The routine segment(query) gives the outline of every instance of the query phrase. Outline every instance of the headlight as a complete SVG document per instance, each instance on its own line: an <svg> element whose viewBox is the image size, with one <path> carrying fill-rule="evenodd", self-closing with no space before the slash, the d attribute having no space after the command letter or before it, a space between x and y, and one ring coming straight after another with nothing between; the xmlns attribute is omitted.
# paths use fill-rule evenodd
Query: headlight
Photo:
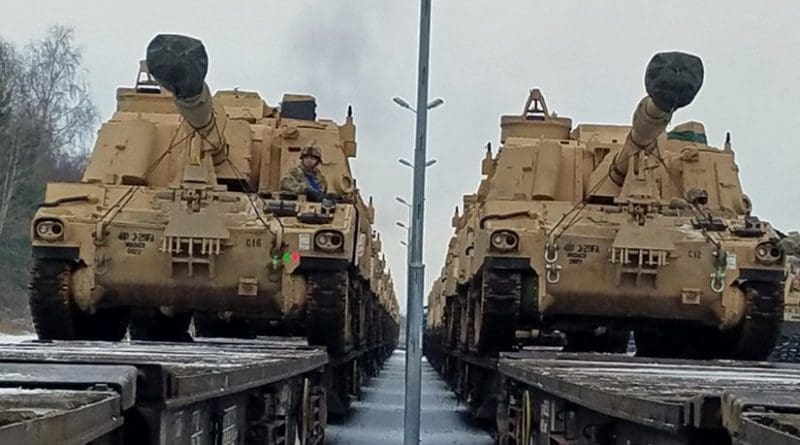
<svg viewBox="0 0 800 445"><path fill-rule="evenodd" d="M757 261L764 264L769 265L774 264L781 260L783 256L783 252L775 243L767 241L769 242L762 242L756 246L755 255Z"/></svg>
<svg viewBox="0 0 800 445"><path fill-rule="evenodd" d="M327 252L335 252L343 250L344 238L342 232L331 230L325 230L323 231L319 231L315 236L314 241L315 249Z"/></svg>
<svg viewBox="0 0 800 445"><path fill-rule="evenodd" d="M499 230L492 233L491 238L491 248L496 251L503 252L507 252L516 251L519 246L519 239L517 234L509 230Z"/></svg>
<svg viewBox="0 0 800 445"><path fill-rule="evenodd" d="M61 221L52 219L42 219L34 222L34 234L36 238L48 241L57 241L63 239L64 233L64 225Z"/></svg>

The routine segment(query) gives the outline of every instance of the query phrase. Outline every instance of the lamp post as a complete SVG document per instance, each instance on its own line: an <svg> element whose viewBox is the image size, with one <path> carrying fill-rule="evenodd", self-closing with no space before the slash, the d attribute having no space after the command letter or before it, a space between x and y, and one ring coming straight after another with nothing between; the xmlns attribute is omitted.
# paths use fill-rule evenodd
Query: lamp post
<svg viewBox="0 0 800 445"><path fill-rule="evenodd" d="M412 216L409 243L408 268L408 286L406 336L405 391L404 408L404 445L420 445L421 371L421 352L424 284L423 239L425 180L425 173L428 161L426 155L427 111L442 104L443 100L439 99L428 102L429 51L430 43L431 0L420 0L420 20L418 66L417 96L416 105L428 104L415 111L407 102L397 97L393 99L398 105L415 113L416 117L416 132L413 168Z"/></svg>

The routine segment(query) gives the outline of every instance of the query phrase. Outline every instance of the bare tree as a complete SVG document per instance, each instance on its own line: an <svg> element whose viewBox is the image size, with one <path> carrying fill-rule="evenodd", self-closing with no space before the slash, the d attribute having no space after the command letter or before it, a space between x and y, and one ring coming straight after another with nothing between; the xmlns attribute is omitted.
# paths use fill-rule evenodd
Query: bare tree
<svg viewBox="0 0 800 445"><path fill-rule="evenodd" d="M45 183L49 180L76 179L88 155L88 149L97 119L97 112L90 98L86 72L82 66L81 50L75 45L73 28L53 25L42 39L32 41L20 49L0 39L0 272L0 289L18 289L19 293L12 300L24 301L25 273L29 251L28 230L29 220L42 198ZM0 311L11 301L7 291L0 295Z"/></svg>
<svg viewBox="0 0 800 445"><path fill-rule="evenodd" d="M81 51L75 46L73 29L65 26L52 26L43 39L29 43L26 47L22 59L24 69L20 72L18 105L22 114L31 120L42 123L50 145L48 152L55 154L79 154L85 151L97 119L97 113L90 97L90 93L85 71L82 67Z"/></svg>
<svg viewBox="0 0 800 445"><path fill-rule="evenodd" d="M2 177L0 181L0 239L2 239L13 201L17 191L17 185L22 178L23 170L20 142L14 129L17 118L13 112L12 105L14 101L18 78L19 61L13 47L5 42L0 42L0 173Z"/></svg>
<svg viewBox="0 0 800 445"><path fill-rule="evenodd" d="M64 164L68 166L79 165L86 156L88 144L97 118L97 112L91 100L85 71L81 64L81 51L75 46L73 28L62 26L52 26L43 39L30 42L21 53L17 53L9 44L0 42L0 115L0 172L0 240L4 235L10 218L23 216L31 208L14 208L25 181L45 181Z"/></svg>

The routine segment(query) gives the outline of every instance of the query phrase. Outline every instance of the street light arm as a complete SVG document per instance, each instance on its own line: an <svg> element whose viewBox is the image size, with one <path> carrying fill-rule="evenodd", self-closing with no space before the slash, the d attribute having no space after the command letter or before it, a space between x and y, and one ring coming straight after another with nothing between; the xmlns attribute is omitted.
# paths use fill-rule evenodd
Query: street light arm
<svg viewBox="0 0 800 445"><path fill-rule="evenodd" d="M430 110L440 106L440 105L444 104L444 100L441 98L435 98L435 99L428 103L427 107L429 111Z"/></svg>
<svg viewBox="0 0 800 445"><path fill-rule="evenodd" d="M399 158L398 161L400 164L413 169L414 168L413 164L409 161L403 158ZM435 164L437 161L436 159L431 159L427 161L424 165L426 168L431 166Z"/></svg>
<svg viewBox="0 0 800 445"><path fill-rule="evenodd" d="M407 109L415 113L417 111L413 108L411 106L406 100L400 97L396 96L391 99L399 106L403 108Z"/></svg>

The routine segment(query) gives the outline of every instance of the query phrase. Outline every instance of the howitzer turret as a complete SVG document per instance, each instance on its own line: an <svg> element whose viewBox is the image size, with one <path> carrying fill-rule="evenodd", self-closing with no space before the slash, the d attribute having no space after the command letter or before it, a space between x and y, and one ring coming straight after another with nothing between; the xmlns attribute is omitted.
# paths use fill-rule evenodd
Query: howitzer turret
<svg viewBox="0 0 800 445"><path fill-rule="evenodd" d="M208 56L201 41L187 36L166 34L159 34L148 44L146 61L149 72L158 83L175 96L175 105L187 124L200 134L211 146L209 150L215 158L215 164L219 164L218 156L222 155L224 142L218 119L224 118L224 114L214 113L213 99L205 81L208 65Z"/></svg>
<svg viewBox="0 0 800 445"><path fill-rule="evenodd" d="M630 158L638 152L650 153L656 148L656 139L667 127L674 111L691 103L703 84L703 62L696 56L679 52L655 54L647 66L645 77L645 86L648 95L643 98L637 106L632 119L632 127L623 147L617 154L610 170L611 179L618 185L622 185L627 174Z"/></svg>

